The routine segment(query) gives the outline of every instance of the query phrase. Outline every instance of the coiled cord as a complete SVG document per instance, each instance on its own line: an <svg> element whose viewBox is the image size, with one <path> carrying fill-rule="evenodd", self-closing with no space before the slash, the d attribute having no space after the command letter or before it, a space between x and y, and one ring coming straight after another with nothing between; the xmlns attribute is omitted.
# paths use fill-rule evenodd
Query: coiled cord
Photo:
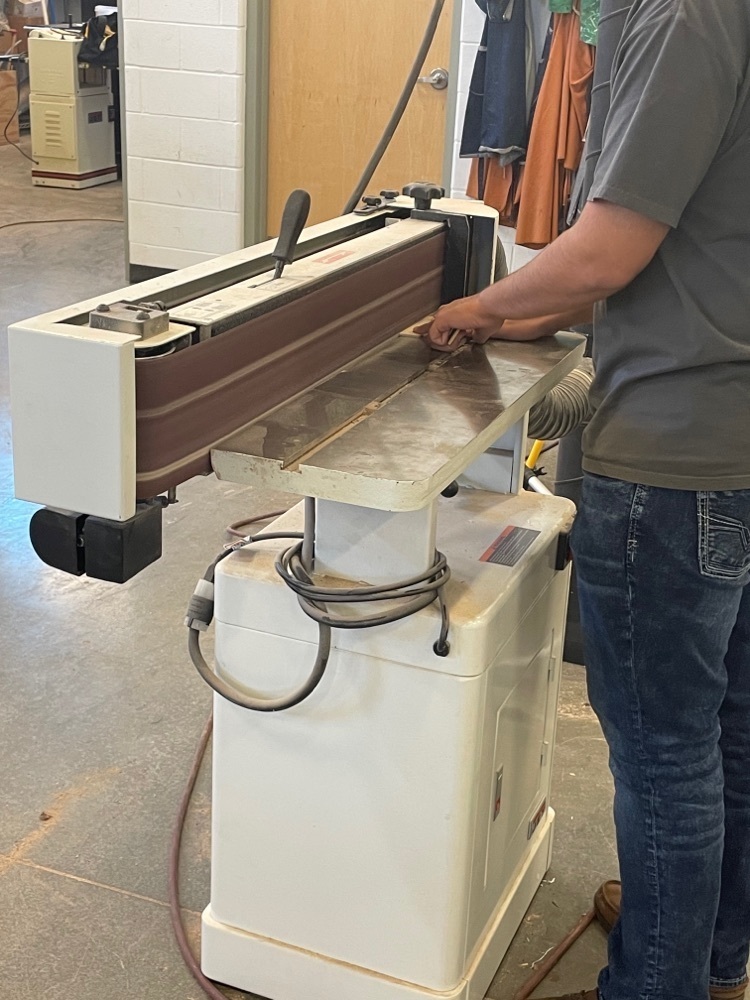
<svg viewBox="0 0 750 1000"><path fill-rule="evenodd" d="M443 590L451 575L446 557L437 551L433 565L422 574L389 585L336 588L318 586L313 580L304 564L307 552L311 552L311 520L306 519L306 533L266 532L244 539L219 554L199 581L191 598L185 621L189 631L188 648L191 660L202 678L217 694L239 707L252 711L270 713L285 711L305 701L320 684L327 666L332 646L332 629L367 629L398 622L417 613L437 601L440 607L441 625L439 636L433 647L435 655L446 657L450 651L449 637L450 621ZM298 688L287 695L274 699L258 697L248 690L219 676L206 660L200 648L200 633L207 630L213 620L216 570L220 562L232 554L257 542L277 539L295 539L296 544L284 551L276 561L276 570L289 588L294 592L304 613L317 623L319 631L317 657L307 680ZM398 606L381 613L346 618L329 612L327 605L372 603L397 602Z"/></svg>
<svg viewBox="0 0 750 1000"><path fill-rule="evenodd" d="M303 542L283 552L275 564L276 571L295 594L304 612L318 624L344 630L366 629L394 623L416 614L437 600L440 604L442 621L441 632L435 647L436 655L447 656L449 651L448 637L449 619L442 592L451 576L446 557L437 551L433 565L423 573L394 584L348 588L325 588L312 582L304 569L302 562ZM329 604L343 604L372 603L396 601L404 602L399 608L376 614L353 618L332 615L325 606Z"/></svg>

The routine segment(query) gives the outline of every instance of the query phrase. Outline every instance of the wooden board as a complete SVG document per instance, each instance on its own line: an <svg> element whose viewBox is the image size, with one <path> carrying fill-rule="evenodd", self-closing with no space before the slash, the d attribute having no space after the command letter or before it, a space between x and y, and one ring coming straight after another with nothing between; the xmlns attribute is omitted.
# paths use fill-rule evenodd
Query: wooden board
<svg viewBox="0 0 750 1000"><path fill-rule="evenodd" d="M14 53L28 53L28 32L24 29L27 27L42 26L47 23L43 17L27 17L17 14L9 14L8 19L11 31L15 31L19 43L13 48Z"/></svg>
<svg viewBox="0 0 750 1000"><path fill-rule="evenodd" d="M17 114L15 114L18 101L17 80L15 71L0 70L0 146L7 145L8 140L14 143L19 142L19 131ZM4 132L8 134L6 138Z"/></svg>
<svg viewBox="0 0 750 1000"><path fill-rule="evenodd" d="M338 216L362 172L394 108L426 28L434 0L317 0L273 0L271 9L268 190L268 235L275 235L286 198L295 187L304 187L312 194L311 223ZM370 189L376 192L385 188L400 189L407 181L428 179L441 182L443 167L448 92L422 84L417 87L405 117ZM424 67L423 76L438 67L449 69L453 0L447 0L436 39Z"/></svg>

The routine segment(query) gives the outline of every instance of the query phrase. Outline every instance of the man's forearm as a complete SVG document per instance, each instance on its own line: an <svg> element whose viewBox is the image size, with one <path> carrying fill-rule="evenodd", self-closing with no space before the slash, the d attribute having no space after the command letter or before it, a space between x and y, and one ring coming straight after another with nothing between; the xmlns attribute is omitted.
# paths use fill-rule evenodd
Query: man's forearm
<svg viewBox="0 0 750 1000"><path fill-rule="evenodd" d="M576 317L590 315L594 303L609 296L618 290L600 269L574 228L563 235L523 268L483 291L479 300L482 307L499 318L523 320L541 316L572 318L577 322L586 322ZM569 320L561 326L574 324Z"/></svg>
<svg viewBox="0 0 750 1000"><path fill-rule="evenodd" d="M649 264L669 230L667 226L612 204L597 202L588 204L576 225L562 235L525 267L482 292L479 298L480 307L501 320L528 319L538 316L575 313L611 296L625 287Z"/></svg>
<svg viewBox="0 0 750 1000"><path fill-rule="evenodd" d="M607 202L590 202L573 228L564 234L527 266L479 293L442 306L431 322L418 330L437 350L446 350L468 339L483 345L490 338L525 340L537 339L567 326L590 321L593 304L607 298L629 285L653 259L670 228L664 224Z"/></svg>
<svg viewBox="0 0 750 1000"><path fill-rule="evenodd" d="M547 337L553 336L560 331L593 322L593 309L588 307L566 313L562 313L525 320L507 320L499 331L492 335L493 339L522 342L538 340Z"/></svg>

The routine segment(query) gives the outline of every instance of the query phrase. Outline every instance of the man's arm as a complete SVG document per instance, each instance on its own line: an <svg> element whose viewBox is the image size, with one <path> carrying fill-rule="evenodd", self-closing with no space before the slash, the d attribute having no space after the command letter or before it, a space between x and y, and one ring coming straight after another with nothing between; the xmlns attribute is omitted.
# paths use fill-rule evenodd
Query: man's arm
<svg viewBox="0 0 750 1000"><path fill-rule="evenodd" d="M560 331L570 329L574 327L593 323L593 309L590 305L579 309L567 312L521 320L506 320L502 327L497 333L492 335L494 339L519 342L533 341L553 336Z"/></svg>
<svg viewBox="0 0 750 1000"><path fill-rule="evenodd" d="M670 229L668 225L614 204L600 201L589 203L576 224L523 268L475 296L446 305L439 310L429 329L422 328L423 335L436 348L445 349L451 340L454 347L468 338L482 344L492 337L502 338L502 327L506 320L531 320L538 317L574 317L588 314L596 302L609 297L630 284L652 260ZM455 331L459 331L465 336L455 339Z"/></svg>
<svg viewBox="0 0 750 1000"><path fill-rule="evenodd" d="M506 320L500 329L491 335L491 338L508 342L531 342L553 336L560 331L570 329L577 326L593 323L593 308L587 307L575 311L521 320ZM454 352L471 338L466 334L458 334L446 347L437 347L433 342L432 347L447 352ZM415 332L426 338L432 326L432 322L415 327Z"/></svg>

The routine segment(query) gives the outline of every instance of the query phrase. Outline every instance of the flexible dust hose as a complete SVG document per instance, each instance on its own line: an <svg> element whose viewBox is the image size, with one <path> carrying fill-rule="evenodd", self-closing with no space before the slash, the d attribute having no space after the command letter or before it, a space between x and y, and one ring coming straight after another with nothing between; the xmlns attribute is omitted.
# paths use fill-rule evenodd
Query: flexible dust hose
<svg viewBox="0 0 750 1000"><path fill-rule="evenodd" d="M594 377L593 366L590 360L586 360L550 391L546 397L531 410L529 424L529 437L545 441L562 438L572 433L591 417L590 392Z"/></svg>
<svg viewBox="0 0 750 1000"><path fill-rule="evenodd" d="M394 111L356 187L343 210L343 214L349 214L356 208L366 189L372 179L388 148L404 115L418 81L421 72L435 38L441 15L445 4L445 0L436 0L432 10L422 42Z"/></svg>

